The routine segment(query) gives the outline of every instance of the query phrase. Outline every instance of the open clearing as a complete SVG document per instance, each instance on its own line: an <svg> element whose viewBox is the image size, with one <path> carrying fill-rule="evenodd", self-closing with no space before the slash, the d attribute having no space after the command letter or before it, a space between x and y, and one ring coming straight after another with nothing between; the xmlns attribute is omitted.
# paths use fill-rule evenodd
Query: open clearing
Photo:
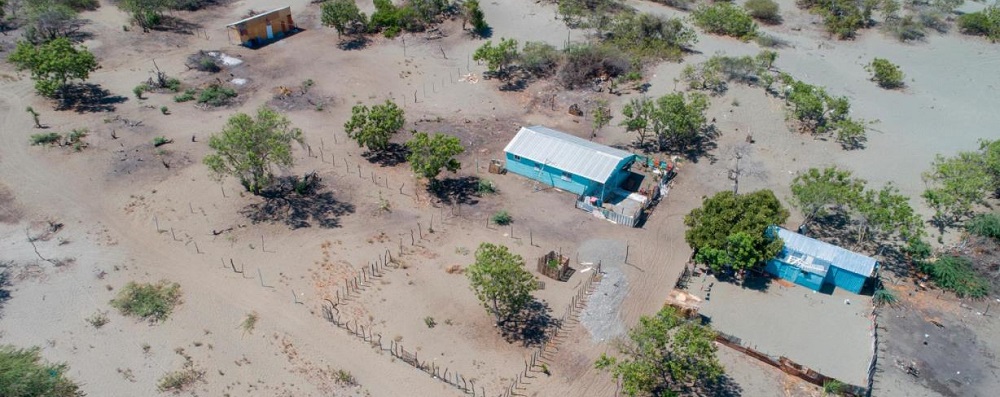
<svg viewBox="0 0 1000 397"><path fill-rule="evenodd" d="M473 295L463 274L449 274L449 266L468 266L480 242L505 243L532 267L537 257L554 250L571 255L576 273L564 283L542 277L547 286L535 294L558 319L588 274L592 241L629 247L628 264L619 264L624 300L603 310L625 329L660 308L692 252L684 241L683 217L706 196L729 188L727 150L754 135L753 158L765 172L741 182L742 192L768 187L787 202L789 182L802 170L836 164L877 185L892 180L924 215L931 213L917 197L924 187L920 177L934 155L974 149L978 138L996 138L1000 119L1000 51L986 40L951 33L930 35L926 43L902 44L869 30L853 41L831 41L819 28L819 18L781 0L785 24L763 29L792 43L778 50L777 68L852 100L856 116L879 121L864 150L842 151L838 144L789 131L783 103L755 88L733 85L724 96L712 97L708 115L721 133L708 155L683 163L669 195L638 230L614 225L573 208L575 195L542 188L520 176L487 174L487 167L522 125L541 124L585 137L591 131L589 118L566 115L568 106L606 98L616 116L594 141L623 146L635 140L619 124L622 106L637 95L558 90L552 81L534 82L522 91L501 92L469 55L483 42L464 35L458 20L444 22L439 39L416 34L393 40L376 37L364 50L338 50L335 31L320 26L318 7L305 0L288 1L303 32L254 51L228 43L224 26L252 10L272 9L274 2L247 0L175 15L198 26L193 33L122 31L129 18L108 1L82 14L91 37L83 42L103 65L88 80L108 92L96 106L59 111L34 94L30 78L4 62L0 74L0 262L10 260L13 284L0 312L0 343L41 347L45 359L65 362L88 395L156 396L156 381L188 360L204 374L191 393L206 396L458 396L464 393L339 330L322 317L323 308L345 281L389 251L400 262L337 308L352 320L436 363L475 379L491 395L498 395L522 369L532 347L504 340ZM995 315L976 315L946 296L930 313L941 313L944 331L913 313L929 309L903 290L906 308L885 311L888 346L875 381L875 395L985 395L1000 387L992 362L999 352ZM326 106L298 103L276 104L305 135L307 147L295 147L293 176L316 170L322 193L296 203L269 203L245 193L235 180L213 181L201 160L208 152L206 141L234 112L249 112L273 100L278 87L299 87L307 78L316 81L310 92ZM406 128L457 135L466 148L459 173L447 177L461 187L485 177L496 183L498 194L481 196L467 189L448 197L436 197L419 185L408 165L371 162L342 129L353 105L391 99L405 108ZM615 381L592 366L595 359L612 347L575 319L566 323L548 360L551 376L534 373L519 392L534 396L613 396ZM585 30L568 30L547 2L510 0L481 3L495 36L545 42L584 41ZM140 101L128 93L148 76L152 62L190 86L243 78L234 105L206 110L153 92ZM119 315L107 304L128 281L155 282L163 278L181 284L183 301L166 322L152 325ZM819 395L814 388L721 347L720 356L743 395ZM716 54L757 54L758 45L699 33L699 41L683 63L662 63L646 71L650 97L674 91L683 66ZM37 109L49 132L89 128L88 147L78 154L67 148L28 146L35 129L24 107ZM885 91L870 81L862 66L876 55L891 59L907 71L907 90ZM200 50L220 51L241 62L213 76L184 66L187 57ZM868 363L852 352L831 374L857 380ZM49 220L63 227L33 250L25 230L42 230ZM652 2L628 1L631 6L663 15L687 15ZM490 225L486 219L502 208L514 215L513 228ZM847 307L836 294L828 304L859 312L870 309L860 296ZM922 377L910 377L896 362L917 361ZM253 333L242 330L240 323L253 312L260 316ZM810 292L800 287L773 288L789 299ZM107 310L110 322L97 329L86 320ZM339 370L351 372L358 385L336 381ZM159 135L174 141L158 150L150 142ZM944 359L960 346L965 363ZM764 348L766 343L738 331L730 332ZM726 333L727 319L720 313L713 321ZM803 363L825 354L818 350L802 356ZM952 376L951 371L971 372L975 379ZM921 333L931 334L933 344L921 345ZM38 257L66 259L58 267ZM717 288L711 303L727 301ZM362 0L361 9L371 14L372 1ZM0 39L6 44L19 38L14 32ZM967 315L970 324L950 324Z"/></svg>

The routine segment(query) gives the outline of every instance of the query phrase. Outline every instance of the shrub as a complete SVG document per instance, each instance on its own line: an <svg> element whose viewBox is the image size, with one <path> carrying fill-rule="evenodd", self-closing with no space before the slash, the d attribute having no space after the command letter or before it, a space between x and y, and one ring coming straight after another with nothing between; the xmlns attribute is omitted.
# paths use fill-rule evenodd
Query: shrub
<svg viewBox="0 0 1000 397"><path fill-rule="evenodd" d="M926 35L926 28L911 15L907 16L887 21L884 26L884 31L902 42L910 41L923 40Z"/></svg>
<svg viewBox="0 0 1000 397"><path fill-rule="evenodd" d="M357 386L358 384L355 377L348 371L342 370L338 370L335 374L335 379L338 384L345 386Z"/></svg>
<svg viewBox="0 0 1000 397"><path fill-rule="evenodd" d="M142 95L146 90L147 92L148 86L145 84L142 84L135 86L132 91L137 99L143 99Z"/></svg>
<svg viewBox="0 0 1000 397"><path fill-rule="evenodd" d="M905 76L898 66L883 58L875 58L871 63L865 66L866 71L872 74L872 80L876 82L881 88L892 89L902 87L904 84L903 80Z"/></svg>
<svg viewBox="0 0 1000 397"><path fill-rule="evenodd" d="M614 78L632 70L632 64L627 56L618 48L614 46L586 44L571 45L566 52L566 62L559 71L558 80L565 87L571 89L592 84L595 79L604 76Z"/></svg>
<svg viewBox="0 0 1000 397"><path fill-rule="evenodd" d="M200 93L197 100L197 103L202 104L206 104L214 107L223 106L229 103L230 98L237 96L236 92L233 89L216 84L212 84Z"/></svg>
<svg viewBox="0 0 1000 397"><path fill-rule="evenodd" d="M195 99L196 90L192 89L187 89L182 94L174 96L174 101L179 103L184 102L190 101Z"/></svg>
<svg viewBox="0 0 1000 397"><path fill-rule="evenodd" d="M35 146L57 144L61 141L61 135L58 133L51 132L47 133L31 134L30 139L31 145Z"/></svg>
<svg viewBox="0 0 1000 397"><path fill-rule="evenodd" d="M709 33L735 37L745 41L752 39L757 33L757 25L746 11L730 3L721 2L710 5L704 5L695 10L692 14L695 24Z"/></svg>
<svg viewBox="0 0 1000 397"><path fill-rule="evenodd" d="M971 234L1000 240L1000 214L994 213L988 214L978 214L966 223L966 230Z"/></svg>
<svg viewBox="0 0 1000 397"><path fill-rule="evenodd" d="M750 16L763 22L770 24L780 24L782 21L778 4L772 0L748 0L744 5L745 8Z"/></svg>
<svg viewBox="0 0 1000 397"><path fill-rule="evenodd" d="M898 298L890 291L882 288L878 288L873 294L873 302L877 307L886 306L891 306L898 302Z"/></svg>
<svg viewBox="0 0 1000 397"><path fill-rule="evenodd" d="M985 36L995 42L1000 40L1000 6L996 4L985 8L981 11L962 15L958 17L958 24L962 33L970 35L976 35Z"/></svg>
<svg viewBox="0 0 1000 397"><path fill-rule="evenodd" d="M179 79L175 78L168 78L166 81L165 88L166 88L173 92L179 92L181 86L181 82Z"/></svg>
<svg viewBox="0 0 1000 397"><path fill-rule="evenodd" d="M557 49L551 45L543 42L526 42L522 51L517 61L524 70L536 76L543 77L551 74L555 72L560 60L561 55Z"/></svg>
<svg viewBox="0 0 1000 397"><path fill-rule="evenodd" d="M513 222L512 216L505 210L500 210L492 216L491 220L498 225L504 226L509 224Z"/></svg>
<svg viewBox="0 0 1000 397"><path fill-rule="evenodd" d="M686 11L691 9L695 2L695 0L652 0L655 2L671 7Z"/></svg>
<svg viewBox="0 0 1000 397"><path fill-rule="evenodd" d="M687 48L697 42L697 34L679 18L666 18L646 13L621 13L612 20L610 25L607 42L614 45L618 49L638 58L679 59L682 54L682 49Z"/></svg>
<svg viewBox="0 0 1000 397"><path fill-rule="evenodd" d="M903 252L910 256L914 260L920 261L929 258L932 253L932 249L930 245L924 241L919 239L913 239L908 242L907 246L903 248Z"/></svg>
<svg viewBox="0 0 1000 397"><path fill-rule="evenodd" d="M787 47L789 43L785 40L769 34L763 33L759 33L754 39L756 43L762 47L772 48L776 48Z"/></svg>
<svg viewBox="0 0 1000 397"><path fill-rule="evenodd" d="M162 146L166 144L172 143L173 141L163 136L158 136L153 139L153 143L154 147L157 147Z"/></svg>
<svg viewBox="0 0 1000 397"><path fill-rule="evenodd" d="M255 328L257 322L259 318L258 312L250 312L246 317L240 326L244 333L252 333Z"/></svg>
<svg viewBox="0 0 1000 397"><path fill-rule="evenodd" d="M110 321L107 315L107 312L99 311L94 314L86 319L87 323L94 327L99 329L105 325Z"/></svg>
<svg viewBox="0 0 1000 397"><path fill-rule="evenodd" d="M156 284L128 282L119 292L115 299L110 302L112 306L116 308L124 315L134 316L154 322L166 320L173 309L180 301L181 292L179 284L162 281Z"/></svg>
<svg viewBox="0 0 1000 397"><path fill-rule="evenodd" d="M430 316L428 316L424 318L425 325L429 328L434 328L437 324L434 318Z"/></svg>
<svg viewBox="0 0 1000 397"><path fill-rule="evenodd" d="M976 273L970 260L963 257L953 256L944 256L933 262L922 262L919 267L921 271L927 273L936 284L942 288L953 292L960 297L982 298L990 291L988 281Z"/></svg>
<svg viewBox="0 0 1000 397"><path fill-rule="evenodd" d="M204 375L203 371L198 370L188 363L183 369L167 373L157 382L157 387L160 392L182 392L202 379Z"/></svg>
<svg viewBox="0 0 1000 397"><path fill-rule="evenodd" d="M163 115L165 115L169 114L169 108L166 106L162 106L161 105L160 110Z"/></svg>
<svg viewBox="0 0 1000 397"><path fill-rule="evenodd" d="M496 189L492 181L487 179L479 179L477 183L477 189L476 187L477 192L481 195L488 194L492 194L496 192Z"/></svg>
<svg viewBox="0 0 1000 397"><path fill-rule="evenodd" d="M0 349L0 396L27 396L64 397L82 397L86 395L80 390L78 385L64 376L68 368L65 364L54 364L46 362L41 356L39 348L20 349L9 345L2 345Z"/></svg>

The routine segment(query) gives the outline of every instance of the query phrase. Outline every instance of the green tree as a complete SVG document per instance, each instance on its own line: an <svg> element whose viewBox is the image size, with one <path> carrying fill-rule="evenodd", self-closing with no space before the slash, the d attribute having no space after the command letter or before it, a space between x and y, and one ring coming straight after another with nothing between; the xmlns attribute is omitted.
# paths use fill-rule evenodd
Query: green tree
<svg viewBox="0 0 1000 397"><path fill-rule="evenodd" d="M866 182L864 180L853 178L851 171L839 169L834 166L823 169L811 168L806 172L795 177L791 185L792 199L791 204L800 210L804 218L800 226L805 226L817 218L827 215L829 210L845 210L849 206L861 199Z"/></svg>
<svg viewBox="0 0 1000 397"><path fill-rule="evenodd" d="M617 358L603 354L595 363L596 368L608 371L619 381L624 395L633 397L642 396L675 396L691 386L707 386L719 381L724 374L724 368L716 356L715 334L710 328L682 318L675 308L665 306L653 316L642 316L637 326L629 331L627 340L619 344L617 348L623 357Z"/></svg>
<svg viewBox="0 0 1000 397"><path fill-rule="evenodd" d="M414 172L419 175L432 181L436 178L443 168L455 173L462 165L454 158L465 151L458 137L435 133L433 137L424 132L415 132L414 137L405 144L410 152L407 158Z"/></svg>
<svg viewBox="0 0 1000 397"><path fill-rule="evenodd" d="M355 105L352 109L352 117L345 123L344 127L349 137L357 141L360 147L366 147L370 151L380 151L388 149L391 137L401 129L405 122L405 112L390 100L381 105L374 105L370 108L363 105Z"/></svg>
<svg viewBox="0 0 1000 397"><path fill-rule="evenodd" d="M78 31L84 25L84 21L78 18L80 7L75 7L71 2L56 0L32 0L26 1L22 0L15 3L9 3L12 11L11 20L24 20L24 38L33 44L42 44L58 38L67 38ZM19 15L17 13L22 10L24 11Z"/></svg>
<svg viewBox="0 0 1000 397"><path fill-rule="evenodd" d="M466 273L470 281L471 287L478 298L490 314L494 316L497 326L503 326L508 322L517 318L530 303L534 299L531 294L537 287L536 281L530 272L525 269L524 262L521 256L511 253L506 246L487 243L481 243L475 254L475 263L469 266Z"/></svg>
<svg viewBox="0 0 1000 397"><path fill-rule="evenodd" d="M367 16L359 10L354 0L332 0L323 3L321 7L321 23L325 26L334 28L338 34L338 39L343 33L351 34L364 33L368 20Z"/></svg>
<svg viewBox="0 0 1000 397"><path fill-rule="evenodd" d="M923 179L929 187L924 192L922 196L935 211L934 220L940 228L949 226L970 215L974 206L984 204L988 195L996 190L995 182L990 173L985 157L982 152L961 152L953 157L936 156L931 165L931 169L923 174Z"/></svg>
<svg viewBox="0 0 1000 397"><path fill-rule="evenodd" d="M94 55L85 48L75 48L67 38L58 38L44 44L34 45L25 41L18 42L16 49L9 58L18 70L29 70L35 83L35 89L40 95L51 98L64 93L70 80L85 80L89 77L89 73L97 69L98 65Z"/></svg>
<svg viewBox="0 0 1000 397"><path fill-rule="evenodd" d="M980 150L982 154L985 167L987 172L990 176L992 183L992 188L995 195L1000 195L1000 139L994 140L984 140L980 140Z"/></svg>
<svg viewBox="0 0 1000 397"><path fill-rule="evenodd" d="M693 11L691 15L696 25L700 27L709 33L729 36L737 38L744 41L748 41L756 36L758 27L751 16L743 9L731 3L725 2L719 2L711 5L704 5Z"/></svg>
<svg viewBox="0 0 1000 397"><path fill-rule="evenodd" d="M637 146L641 147L645 145L646 141L653 130L654 119L656 110L654 101L644 96L640 97L632 98L629 103L624 106L622 112L624 119L619 125L626 127L626 132L636 132L638 136L637 139Z"/></svg>
<svg viewBox="0 0 1000 397"><path fill-rule="evenodd" d="M995 42L1000 41L1000 4L993 4L980 11L961 15L958 18L958 24L962 33L969 35L977 35L984 36Z"/></svg>
<svg viewBox="0 0 1000 397"><path fill-rule="evenodd" d="M41 357L39 348L20 349L10 345L2 345L0 349L0 395L10 397L81 397L85 396L76 383L66 377L67 365L62 363L56 364L48 363Z"/></svg>
<svg viewBox="0 0 1000 397"><path fill-rule="evenodd" d="M257 196L273 181L273 167L291 167L293 162L291 143L296 142L302 144L304 140L301 129L291 127L290 120L269 107L263 106L258 109L255 118L241 112L229 118L221 133L212 135L207 144L216 152L205 157L204 162L216 177L231 176L238 178L246 190Z"/></svg>
<svg viewBox="0 0 1000 397"><path fill-rule="evenodd" d="M606 100L600 99L596 101L596 102L591 112L592 120L592 125L593 129L592 134L595 138L598 131L609 124L613 116Z"/></svg>
<svg viewBox="0 0 1000 397"><path fill-rule="evenodd" d="M875 57L871 63L865 66L865 70L872 74L872 80L876 82L880 87L888 89L900 88L904 85L904 81L905 76L898 66L883 58Z"/></svg>
<svg viewBox="0 0 1000 397"><path fill-rule="evenodd" d="M500 43L495 46L489 41L477 48L473 54L473 60L486 62L488 70L497 73L502 79L506 74L504 68L517 58L518 52L518 42L513 39L507 39L501 38Z"/></svg>
<svg viewBox="0 0 1000 397"><path fill-rule="evenodd" d="M877 190L867 190L861 198L852 207L857 223L857 238L858 242L875 241L880 246L894 236L904 241L909 241L920 238L924 235L923 222L920 217L909 204L909 198L899 193L898 189L890 183Z"/></svg>
<svg viewBox="0 0 1000 397"><path fill-rule="evenodd" d="M687 97L681 92L676 92L659 98L656 103L657 107L654 113L654 131L658 137L659 147L661 151L669 147L682 150L695 143L699 138L705 127L706 119L705 112L708 106L708 97L701 93L690 93Z"/></svg>
<svg viewBox="0 0 1000 397"><path fill-rule="evenodd" d="M693 209L683 220L688 228L685 234L685 240L696 253L695 260L717 270L728 268L741 270L758 265L764 261L775 256L782 249L783 243L780 239L768 237L765 232L769 226L783 224L790 215L770 190L762 190L751 193L738 195L730 191L721 192L704 200L701 207ZM738 263L724 261L733 258L740 259ZM752 242L749 248L745 242L748 238Z"/></svg>
<svg viewBox="0 0 1000 397"><path fill-rule="evenodd" d="M466 0L462 5L462 20L463 24L462 28L464 29L467 22L471 24L473 34L480 37L486 34L489 30L489 26L485 19L484 14L480 7L478 0Z"/></svg>

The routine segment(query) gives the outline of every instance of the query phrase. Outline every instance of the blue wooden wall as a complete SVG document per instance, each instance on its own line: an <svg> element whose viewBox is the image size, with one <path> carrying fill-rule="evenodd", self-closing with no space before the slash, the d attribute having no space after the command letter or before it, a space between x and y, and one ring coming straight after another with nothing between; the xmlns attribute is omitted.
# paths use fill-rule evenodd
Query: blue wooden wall
<svg viewBox="0 0 1000 397"><path fill-rule="evenodd" d="M766 271L776 276L814 290L820 290L823 284L830 284L842 289L855 293L860 293L867 279L866 277L838 268L835 266L830 266L825 277L810 273L801 271L798 267L785 263L777 259L770 259L766 265Z"/></svg>
<svg viewBox="0 0 1000 397"><path fill-rule="evenodd" d="M511 153L506 153L506 169L510 172L532 179L537 180L546 186L550 187L554 187L580 195L583 194L590 194L599 189L601 184L582 177L578 175L570 175L568 180L563 178L563 171L550 165L545 165L526 158L515 159Z"/></svg>

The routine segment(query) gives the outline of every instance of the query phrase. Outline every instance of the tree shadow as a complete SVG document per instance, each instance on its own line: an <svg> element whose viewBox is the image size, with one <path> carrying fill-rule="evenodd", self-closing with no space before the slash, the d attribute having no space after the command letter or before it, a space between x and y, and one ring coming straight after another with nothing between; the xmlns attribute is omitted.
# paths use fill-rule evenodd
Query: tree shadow
<svg viewBox="0 0 1000 397"><path fill-rule="evenodd" d="M756 291L765 292L769 289L774 278L768 273L764 272L763 274L754 274L752 273L744 279L741 285L742 288Z"/></svg>
<svg viewBox="0 0 1000 397"><path fill-rule="evenodd" d="M478 189L480 178L475 176L464 176L457 178L449 178L433 182L428 187L428 192L432 194L442 203L447 205L458 204L474 205L478 203L479 194Z"/></svg>
<svg viewBox="0 0 1000 397"><path fill-rule="evenodd" d="M118 95L112 95L110 91L94 83L69 84L62 92L62 96L56 109L60 111L72 109L78 113L99 112L110 112L116 109L115 105L125 102L128 98Z"/></svg>
<svg viewBox="0 0 1000 397"><path fill-rule="evenodd" d="M272 223L281 222L293 229L312 227L312 221L322 228L335 228L340 227L340 217L354 213L356 208L353 204L339 201L331 191L319 191L323 187L318 180L303 190L296 191L294 187L298 179L294 177L283 177L273 186L262 193L263 202L250 204L239 212L255 223L267 222Z"/></svg>
<svg viewBox="0 0 1000 397"><path fill-rule="evenodd" d="M337 45L338 48L345 51L360 50L367 48L371 42L371 41L368 37L361 35L357 36L354 36L346 40L340 40Z"/></svg>
<svg viewBox="0 0 1000 397"><path fill-rule="evenodd" d="M372 163L378 164L384 167L392 167L406 162L406 159L410 152L406 146L398 143L389 143L385 150L375 151L370 150L362 154L362 156Z"/></svg>
<svg viewBox="0 0 1000 397"><path fill-rule="evenodd" d="M554 328L561 326L560 320L554 319L551 315L551 309L546 301L533 300L520 314L517 318L506 322L501 328L501 332L506 340L511 343L516 342L521 342L525 348L540 345L549 340L549 331Z"/></svg>
<svg viewBox="0 0 1000 397"><path fill-rule="evenodd" d="M711 164L714 164L717 160L716 156L710 153L719 147L715 140L722 134L713 123L704 128L701 134L691 143L678 150L680 154L693 163L698 163L701 158L708 159Z"/></svg>
<svg viewBox="0 0 1000 397"><path fill-rule="evenodd" d="M200 24L187 21L183 19L168 15L163 15L160 20L160 23L150 28L151 30L177 33L181 34L190 35L197 29L203 28Z"/></svg>
<svg viewBox="0 0 1000 397"><path fill-rule="evenodd" d="M714 381L703 386L700 395L703 395L717 397L735 397L742 396L743 390L741 386L728 374L724 374Z"/></svg>
<svg viewBox="0 0 1000 397"><path fill-rule="evenodd" d="M2 310L5 303L9 300L11 296L10 292L7 288L11 286L10 279L10 273L8 268L11 264L9 262L0 263L0 318L2 318Z"/></svg>

